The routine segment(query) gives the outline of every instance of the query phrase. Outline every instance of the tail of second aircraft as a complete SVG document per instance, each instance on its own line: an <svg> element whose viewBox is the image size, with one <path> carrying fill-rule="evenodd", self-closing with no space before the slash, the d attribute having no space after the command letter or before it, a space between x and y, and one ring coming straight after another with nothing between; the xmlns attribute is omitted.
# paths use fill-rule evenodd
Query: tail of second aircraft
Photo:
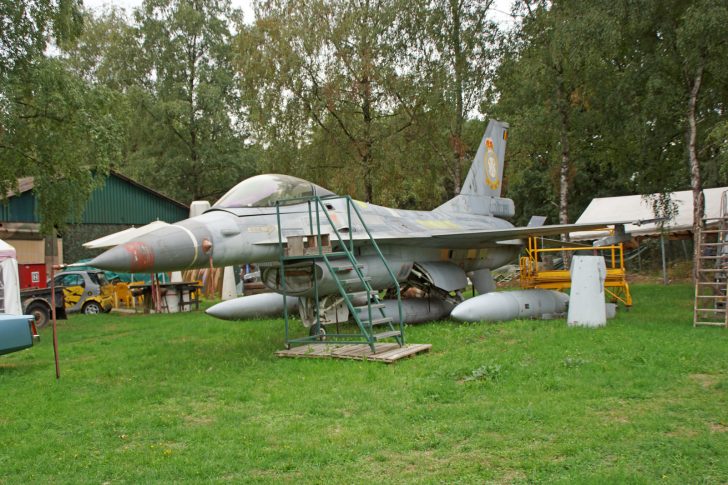
<svg viewBox="0 0 728 485"><path fill-rule="evenodd" d="M509 125L503 121L490 120L488 124L459 195L436 209L463 212L468 212L485 215L493 215L499 217L512 217L515 211L512 200L500 197L501 193L505 152Z"/></svg>

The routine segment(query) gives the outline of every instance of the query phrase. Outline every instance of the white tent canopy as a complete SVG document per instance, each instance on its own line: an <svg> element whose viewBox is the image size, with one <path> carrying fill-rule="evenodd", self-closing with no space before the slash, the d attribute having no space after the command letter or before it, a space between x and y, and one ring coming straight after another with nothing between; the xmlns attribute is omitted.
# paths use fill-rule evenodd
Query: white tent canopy
<svg viewBox="0 0 728 485"><path fill-rule="evenodd" d="M15 248L4 241L0 239L0 313L12 314L19 315L23 314L20 296L20 290L18 270Z"/></svg>
<svg viewBox="0 0 728 485"><path fill-rule="evenodd" d="M585 224L620 221L637 221L654 219L655 215L647 197L640 195L631 195L618 197L594 198L576 222ZM665 228L669 233L691 231L693 220L693 200L691 191L678 191L670 194L670 198L677 206L678 211L675 217L665 224ZM705 218L712 219L720 217L721 207L721 195L728 190L728 187L704 189L705 211ZM653 236L662 234L659 225L654 222L642 224L625 224L625 230L635 236ZM573 239L594 239L604 234L592 232L578 232L570 234Z"/></svg>
<svg viewBox="0 0 728 485"><path fill-rule="evenodd" d="M5 259L10 258L16 259L16 251L14 247L2 240L0 240L0 261Z"/></svg>
<svg viewBox="0 0 728 485"><path fill-rule="evenodd" d="M116 246L128 242L135 238L146 234L159 228L169 225L168 223L159 220L137 228L130 228L84 243L83 246L88 249L96 249Z"/></svg>

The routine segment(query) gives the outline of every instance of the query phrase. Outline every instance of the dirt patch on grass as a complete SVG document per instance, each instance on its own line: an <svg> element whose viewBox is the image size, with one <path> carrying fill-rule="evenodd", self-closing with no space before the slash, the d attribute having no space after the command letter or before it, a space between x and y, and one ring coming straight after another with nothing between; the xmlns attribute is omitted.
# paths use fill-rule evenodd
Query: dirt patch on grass
<svg viewBox="0 0 728 485"><path fill-rule="evenodd" d="M488 455L480 451L471 451L457 454L457 459L453 461L453 455L432 449L423 449L421 450L409 450L393 455L381 453L366 457L362 460L370 473L386 475L393 467L403 470L403 476L410 480L429 474L439 474L451 469L466 470L471 470L479 465L491 469L493 465L490 461ZM499 481L495 483L511 483L507 481Z"/></svg>
<svg viewBox="0 0 728 485"><path fill-rule="evenodd" d="M595 416L605 421L609 424L629 424L640 420L645 414L653 414L665 409L669 405L674 405L683 401L671 391L666 391L652 395L645 399L633 400L617 399L610 402L608 409L600 409L594 411ZM601 403L602 406L608 403Z"/></svg>
<svg viewBox="0 0 728 485"><path fill-rule="evenodd" d="M698 431L693 429L685 428L680 427L670 432L666 433L666 436L680 438L692 438L698 435Z"/></svg>
<svg viewBox="0 0 728 485"><path fill-rule="evenodd" d="M622 424L626 424L630 423L630 419L627 416L619 414L615 414L611 416L611 422L614 422Z"/></svg>
<svg viewBox="0 0 728 485"><path fill-rule="evenodd" d="M625 410L616 408L601 412L599 414L604 420L610 423L629 424L631 421L628 414L629 410ZM632 414L635 414L633 410Z"/></svg>
<svg viewBox="0 0 728 485"><path fill-rule="evenodd" d="M699 373L689 375L690 379L698 384L705 389L709 389L714 387L719 381L719 376L712 374Z"/></svg>
<svg viewBox="0 0 728 485"><path fill-rule="evenodd" d="M209 416L199 415L186 415L182 418L188 426L206 426L214 423L215 419Z"/></svg>
<svg viewBox="0 0 728 485"><path fill-rule="evenodd" d="M526 481L527 477L526 474L520 470L506 470L500 477L495 480L495 483L500 484L509 484Z"/></svg>
<svg viewBox="0 0 728 485"><path fill-rule="evenodd" d="M721 423L710 423L708 428L712 431L710 432L719 433L723 433L728 432L728 425Z"/></svg>

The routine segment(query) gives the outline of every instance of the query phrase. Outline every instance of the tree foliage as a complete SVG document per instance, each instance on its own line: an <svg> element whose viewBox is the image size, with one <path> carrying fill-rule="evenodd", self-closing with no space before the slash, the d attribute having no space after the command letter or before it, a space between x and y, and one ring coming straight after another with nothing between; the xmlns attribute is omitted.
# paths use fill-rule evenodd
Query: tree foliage
<svg viewBox="0 0 728 485"><path fill-rule="evenodd" d="M556 204L563 210L566 194L568 219L573 220L593 197L631 193L665 192L690 187L689 98L701 61L707 74L708 59L719 59L717 52L723 52L725 33L724 8L712 2L609 2L603 1L577 2L563 0L550 2L521 1L516 6L525 18L506 41L495 85L494 110L513 124L511 140L510 187L524 219L536 207L545 205L552 208L550 215L556 216ZM712 132L717 140L726 99L716 64L711 62L711 73L704 76L696 113L695 140L702 170L710 174L708 184L714 186L725 182L717 168L717 147L708 137ZM533 173L534 169L549 174L550 183ZM568 151L570 161L566 167L563 154Z"/></svg>
<svg viewBox="0 0 728 485"><path fill-rule="evenodd" d="M135 14L142 48L146 82L151 88L133 100L136 115L146 130L140 134L139 150L134 155L134 171L167 193L185 201L215 197L225 192L227 187L252 172L245 159L245 114L240 103L236 75L232 67L232 29L240 23L238 11L231 8L229 0L147 0Z"/></svg>
<svg viewBox="0 0 728 485"><path fill-rule="evenodd" d="M47 234L63 228L70 218L79 215L92 191L107 172L110 165L120 159L121 129L110 112L116 96L113 92L89 86L67 69L62 60L46 58L45 52L49 37L54 36L56 47L64 47L81 29L81 14L76 1L38 2L32 1L4 2L0 8L0 23L2 27L0 54L0 188L0 193L4 199L20 177L35 177L34 185L42 231Z"/></svg>
<svg viewBox="0 0 728 485"><path fill-rule="evenodd" d="M312 142L311 150L319 157L317 175L323 176L320 169L345 173L348 184L360 182L359 186L348 186L354 191L363 190L365 200L373 201L376 176L391 169L382 163L386 145L412 125L412 114L417 108L411 99L407 76L397 71L404 52L397 47L399 2L389 0L333 1L318 0L310 2L280 0L258 3L258 20L255 27L247 30L240 38L240 67L246 78L246 85L251 95L253 117L257 121L259 139L266 141L278 140L282 131L287 142L300 147L301 143ZM305 163L299 168L307 172L315 168L313 163Z"/></svg>
<svg viewBox="0 0 728 485"><path fill-rule="evenodd" d="M319 1L279 0L257 2L257 22L238 36L239 64L251 105L251 124L258 139L267 146L272 166L324 182L335 189L357 194L366 200L430 208L457 193L480 133L471 138L466 126L481 103L488 76L496 64L492 50L496 28L487 17L490 4L460 0L415 3L399 0ZM419 178L403 187L396 182L416 168Z"/></svg>
<svg viewBox="0 0 728 485"><path fill-rule="evenodd" d="M621 148L612 137L617 129L604 133L605 126L618 122L618 114L613 120L606 106L614 85L608 53L618 42L617 21L606 8L599 9L576 0L549 3L523 2L518 6L524 17L519 29L506 38L494 90L498 95L494 110L512 124L510 140L509 188L525 221L540 206L555 221L566 223L584 207L584 197L624 191L617 176Z"/></svg>
<svg viewBox="0 0 728 485"><path fill-rule="evenodd" d="M123 160L118 168L129 175L181 201L217 198L233 184L255 172L254 150L246 143L247 115L240 100L239 77L232 68L232 34L240 25L240 12L231 7L229 0L147 0L134 13L133 20L117 10L109 10L100 16L88 18L88 28L74 48L69 60L77 71L92 83L107 87L123 94L117 113L126 128Z"/></svg>
<svg viewBox="0 0 728 485"><path fill-rule="evenodd" d="M453 0L433 0L419 4L416 8L403 10L405 30L401 42L405 42L411 53L407 62L411 65L418 93L424 100L425 107L418 123L427 126L430 136L424 138L428 143L428 147L437 157L439 171L443 172L446 186L446 197L450 198L459 192L482 133L476 133L474 137L468 137L466 125L480 109L487 89L497 67L496 43L498 32L497 24L490 17L493 1Z"/></svg>

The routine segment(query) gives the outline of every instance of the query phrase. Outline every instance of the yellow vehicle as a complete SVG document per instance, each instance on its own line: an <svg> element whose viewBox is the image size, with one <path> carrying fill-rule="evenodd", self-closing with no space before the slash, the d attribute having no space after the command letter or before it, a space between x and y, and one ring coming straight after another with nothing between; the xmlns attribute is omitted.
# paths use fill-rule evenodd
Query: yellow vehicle
<svg viewBox="0 0 728 485"><path fill-rule="evenodd" d="M54 282L56 286L63 286L66 312L82 312L86 314L95 314L111 311L113 304L113 287L107 280L103 271L77 270L79 271L65 271L55 275Z"/></svg>

